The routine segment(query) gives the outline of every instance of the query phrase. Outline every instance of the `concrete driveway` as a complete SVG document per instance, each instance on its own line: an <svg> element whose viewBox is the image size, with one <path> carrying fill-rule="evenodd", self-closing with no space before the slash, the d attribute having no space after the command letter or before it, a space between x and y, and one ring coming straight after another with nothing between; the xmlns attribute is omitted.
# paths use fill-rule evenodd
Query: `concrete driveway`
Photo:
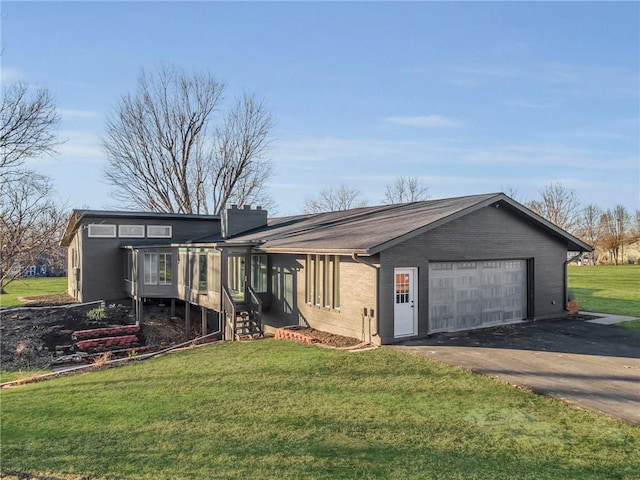
<svg viewBox="0 0 640 480"><path fill-rule="evenodd" d="M551 320L547 321L530 322L466 332L436 334L425 340L409 341L391 348L455 365L529 389L537 393L549 396L635 424L640 426L640 332L615 326L590 323L578 320Z"/></svg>

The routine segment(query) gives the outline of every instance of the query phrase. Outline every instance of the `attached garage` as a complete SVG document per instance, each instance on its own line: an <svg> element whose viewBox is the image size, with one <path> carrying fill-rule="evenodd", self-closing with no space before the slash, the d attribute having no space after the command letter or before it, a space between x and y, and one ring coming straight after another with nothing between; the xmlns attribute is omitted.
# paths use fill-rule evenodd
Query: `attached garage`
<svg viewBox="0 0 640 480"><path fill-rule="evenodd" d="M463 330L512 323L525 319L527 315L527 260L506 260L469 261L463 262L433 262L429 264L429 333Z"/></svg>

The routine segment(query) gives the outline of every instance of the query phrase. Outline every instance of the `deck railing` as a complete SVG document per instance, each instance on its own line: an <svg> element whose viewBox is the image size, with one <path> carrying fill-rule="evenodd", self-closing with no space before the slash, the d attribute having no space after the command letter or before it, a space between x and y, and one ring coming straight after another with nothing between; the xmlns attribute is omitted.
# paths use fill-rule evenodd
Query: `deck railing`
<svg viewBox="0 0 640 480"><path fill-rule="evenodd" d="M262 317L262 302L255 291L251 286L248 286L249 298L249 303L250 313L255 316L256 321L259 327L260 332L263 332Z"/></svg>
<svg viewBox="0 0 640 480"><path fill-rule="evenodd" d="M237 316L236 307L231 295L227 287L223 285L222 290L222 310L224 315L225 321L225 338L233 340L235 335L236 329Z"/></svg>

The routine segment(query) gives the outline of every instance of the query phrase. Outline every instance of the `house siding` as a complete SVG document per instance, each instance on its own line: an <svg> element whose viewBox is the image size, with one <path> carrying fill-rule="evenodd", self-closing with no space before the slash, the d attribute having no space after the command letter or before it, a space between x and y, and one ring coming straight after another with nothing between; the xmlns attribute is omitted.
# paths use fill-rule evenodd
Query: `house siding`
<svg viewBox="0 0 640 480"><path fill-rule="evenodd" d="M72 269L72 258L68 260L69 270L68 285L70 294L80 301L86 302L98 300L115 300L125 298L128 293L125 284L125 253L121 246L126 245L150 245L184 241L220 232L220 221L208 220L169 218L154 218L95 216L88 215L83 218L81 225L68 247L77 249L79 260L80 289L75 288L76 282ZM116 233L120 225L153 225L172 226L172 239L154 238L108 238L88 237L88 224L101 224L116 225ZM167 295L175 295L175 289L171 292L167 289Z"/></svg>
<svg viewBox="0 0 640 480"><path fill-rule="evenodd" d="M375 268L355 262L348 257L340 256L340 309L333 309L307 304L305 299L306 283L306 256L298 255L270 254L271 287L273 294L269 310L263 317L265 324L271 328L287 325L303 325L331 333L369 341L375 341L375 316L377 312L377 304L376 283L377 273ZM293 305L282 294L283 289L293 289ZM374 315L371 319L363 314L365 308Z"/></svg>
<svg viewBox="0 0 640 480"><path fill-rule="evenodd" d="M426 336L428 331L429 293L428 262L521 259L533 259L534 296L533 319L564 315L564 271L563 264L566 259L566 245L541 229L505 208L486 207L384 250L380 255L381 266L379 291L380 301L380 334L382 343L393 343L393 280L394 267L416 267L418 271L418 336Z"/></svg>

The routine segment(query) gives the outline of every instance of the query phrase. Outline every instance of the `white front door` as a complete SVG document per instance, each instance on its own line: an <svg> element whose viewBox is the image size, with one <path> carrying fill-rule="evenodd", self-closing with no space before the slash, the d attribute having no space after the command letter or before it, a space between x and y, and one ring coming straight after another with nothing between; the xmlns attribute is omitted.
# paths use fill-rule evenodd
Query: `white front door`
<svg viewBox="0 0 640 480"><path fill-rule="evenodd" d="M417 335L417 316L418 310L416 290L417 280L417 268L396 268L394 271L394 337L401 337Z"/></svg>

